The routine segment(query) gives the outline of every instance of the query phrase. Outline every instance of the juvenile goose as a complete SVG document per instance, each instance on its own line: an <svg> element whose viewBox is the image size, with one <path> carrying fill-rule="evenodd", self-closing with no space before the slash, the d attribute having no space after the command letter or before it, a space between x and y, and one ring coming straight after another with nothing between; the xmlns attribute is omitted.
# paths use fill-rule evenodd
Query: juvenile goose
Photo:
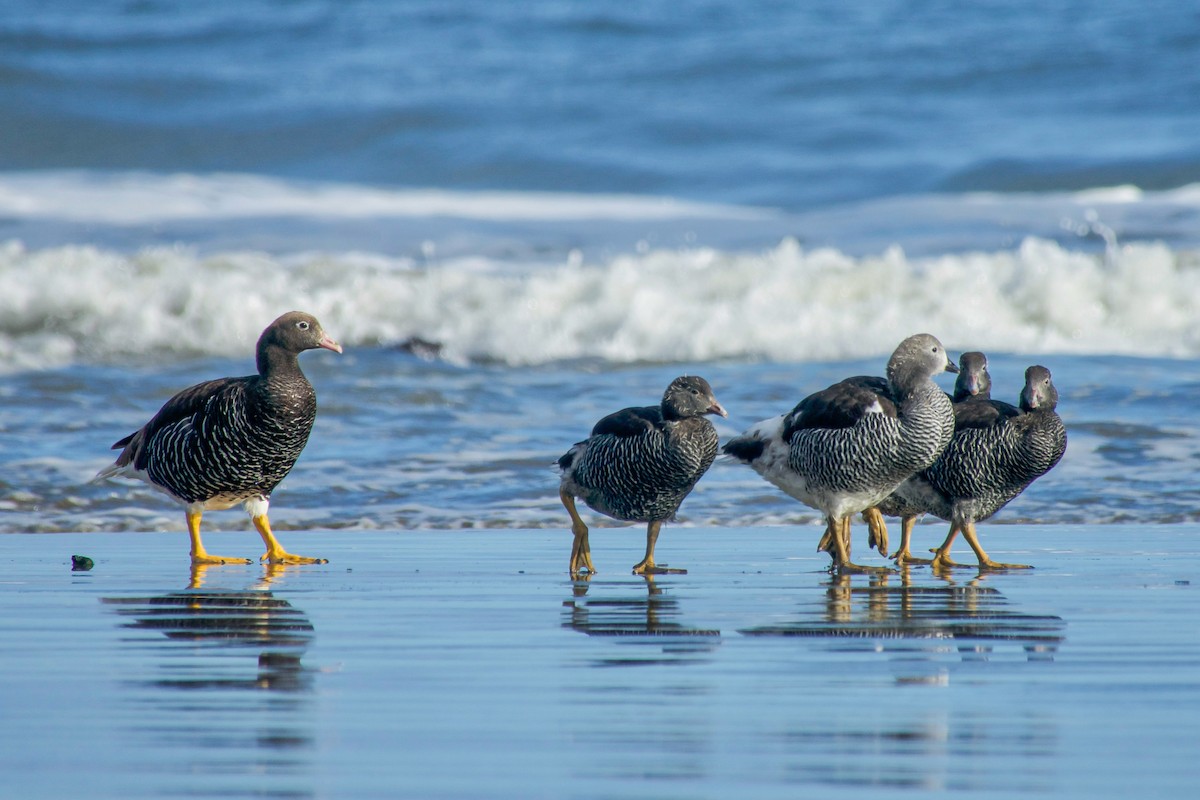
<svg viewBox="0 0 1200 800"><path fill-rule="evenodd" d="M122 449L114 464L100 471L93 481L119 476L144 480L184 504L193 564L250 563L249 559L210 555L201 543L200 524L203 511L244 505L267 548L261 560L277 563L321 563L325 560L287 553L272 534L267 516L271 492L291 470L307 441L316 416L316 394L298 365L297 354L309 349L323 348L342 353L342 347L327 335L313 315L291 311L269 324L256 343L256 375L212 379L175 394L144 427L112 445Z"/></svg>
<svg viewBox="0 0 1200 800"><path fill-rule="evenodd" d="M888 362L886 379L856 377L839 382L802 400L791 413L761 422L726 444L723 452L753 467L759 474L791 496L824 513L828 524L821 548L829 547L835 569L861 569L849 559L849 526L851 515L876 506L904 479L933 463L948 441L953 429L953 412L950 399L931 379L941 371L958 372L940 342L930 334L918 334L901 341Z"/></svg>
<svg viewBox="0 0 1200 800"><path fill-rule="evenodd" d="M986 427L1021 413L1016 406L990 398L992 384L985 354L972 351L961 354L959 361L959 372L951 398L954 407L956 434L959 429ZM878 509L883 515L901 517L901 544L891 557L899 565L907 563L929 563L928 559L914 558L910 552L911 535L917 518L929 510L918 505L912 491L906 492L904 483L879 505ZM905 483L925 481L923 472L910 477ZM872 530L872 538L887 541L886 532L879 534ZM882 525L882 517L867 522Z"/></svg>
<svg viewBox="0 0 1200 800"><path fill-rule="evenodd" d="M938 517L951 523L949 533L932 560L933 567L957 566L949 557L950 547L960 531L976 554L979 567L992 569L1025 568L1029 565L993 562L980 545L975 530L975 523L988 519L1058 463L1065 452L1067 439L1065 427L1056 412L1058 395L1049 370L1042 365L1027 368L1019 405L1020 414L992 416L984 412L973 418L961 421L946 451L922 476L923 480L906 482L900 493Z"/></svg>
<svg viewBox="0 0 1200 800"><path fill-rule="evenodd" d="M681 376L670 383L659 406L625 408L601 419L593 428L590 437L572 446L557 462L561 472L560 497L571 518L574 538L569 565L571 576L596 573L589 554L588 529L577 512L575 498L579 498L596 511L618 520L648 522L645 558L632 568L635 574L650 574L670 571L655 565L654 550L663 520L673 519L678 507L712 463L717 453L718 435L704 414L727 415L705 379L693 376Z"/></svg>

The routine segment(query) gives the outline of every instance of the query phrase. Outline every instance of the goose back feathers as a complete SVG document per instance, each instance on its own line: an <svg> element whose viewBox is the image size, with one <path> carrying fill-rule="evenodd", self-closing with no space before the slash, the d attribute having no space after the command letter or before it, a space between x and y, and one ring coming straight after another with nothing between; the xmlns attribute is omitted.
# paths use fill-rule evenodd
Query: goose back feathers
<svg viewBox="0 0 1200 800"><path fill-rule="evenodd" d="M558 460L563 491L584 500L591 508L614 518L627 521L667 520L673 517L678 507L716 457L718 442L717 433L704 414L726 415L713 396L711 386L701 377L683 376L670 383L659 406L631 407L612 413L596 423L588 439L576 444Z"/></svg>
<svg viewBox="0 0 1200 800"><path fill-rule="evenodd" d="M726 445L723 451L746 463L790 495L836 519L877 504L908 476L931 465L949 440L954 425L950 398L931 381L932 376L944 370L957 372L937 338L920 333L901 342L889 360L886 378L860 376L844 380L803 399L790 413L758 424Z"/></svg>
<svg viewBox="0 0 1200 800"><path fill-rule="evenodd" d="M306 444L315 419L317 406L315 392L298 365L298 353L318 347L342 352L340 346L326 335L315 318L301 312L291 312L274 321L261 335L256 348L257 375L213 379L188 388L171 397L145 426L114 444L121 451L114 464L96 476L99 480L116 474L146 480L186 505L200 504L206 508L226 508L254 498L267 498L292 468Z"/></svg>
<svg viewBox="0 0 1200 800"><path fill-rule="evenodd" d="M1057 395L1049 370L1042 366L1032 366L1026 370L1026 381L1018 408L993 400L971 402L977 409L965 414L945 452L918 480L910 481L902 487L901 494L940 518L953 522L978 522L988 519L1058 463L1066 451L1066 429L1056 411Z"/></svg>

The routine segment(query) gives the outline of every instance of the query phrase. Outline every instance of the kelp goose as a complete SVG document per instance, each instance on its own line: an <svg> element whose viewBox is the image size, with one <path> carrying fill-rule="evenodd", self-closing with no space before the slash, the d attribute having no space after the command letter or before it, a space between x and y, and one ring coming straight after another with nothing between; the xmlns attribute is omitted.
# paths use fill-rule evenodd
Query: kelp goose
<svg viewBox="0 0 1200 800"><path fill-rule="evenodd" d="M673 518L681 503L712 464L718 449L718 435L705 414L727 415L706 379L684 375L671 382L658 406L626 408L604 417L593 428L590 437L572 446L557 462L561 472L560 497L571 518L574 538L569 565L570 575L595 574L588 539L588 529L578 514L574 499L579 498L596 511L618 520L648 522L645 558L632 568L634 573L643 575L671 571L655 565L654 548L663 522Z"/></svg>
<svg viewBox="0 0 1200 800"><path fill-rule="evenodd" d="M259 337L256 352L257 375L214 379L190 387L173 396L143 428L113 444L113 449L123 448L114 463L97 474L95 481L118 476L140 479L160 489L184 505L193 564L250 563L250 559L215 556L206 551L201 541L200 524L203 511L244 505L267 548L261 559L274 564L321 563L325 560L286 553L272 533L267 515L271 493L289 472L306 445L317 411L315 391L299 367L298 353L320 347L342 353L342 347L325 333L317 319L306 313L290 312L273 321Z"/></svg>
<svg viewBox="0 0 1200 800"><path fill-rule="evenodd" d="M877 378L850 378L803 399L791 413L761 422L725 445L724 452L753 467L759 474L791 496L824 513L827 522L826 539L836 569L863 569L849 559L849 523L852 515L878 505L901 481L932 464L947 444L954 428L951 400L931 379L943 371L958 372L937 337L919 333L902 341L888 361L886 386Z"/></svg>
<svg viewBox="0 0 1200 800"><path fill-rule="evenodd" d="M954 405L956 431L961 428L984 427L1021 413L1016 406L990 398L992 383L985 354L977 351L962 353L959 360L959 372L951 398ZM901 517L901 544L891 558L899 565L907 563L929 563L928 559L913 557L910 550L912 531L917 518L929 510L914 504L912 492L906 492L903 484L879 505L878 509L882 514ZM872 529L872 540L883 540L886 555L886 530L881 535ZM922 472L908 479L905 483L925 480ZM869 524L882 525L882 518L868 520Z"/></svg>
<svg viewBox="0 0 1200 800"><path fill-rule="evenodd" d="M906 482L900 491L910 502L951 523L949 533L932 560L933 567L957 566L948 555L956 535L961 532L976 554L979 567L992 569L1025 568L1029 565L1000 563L992 560L979 544L974 524L988 519L1058 463L1065 452L1067 441L1065 426L1056 412L1058 396L1050 371L1045 366L1035 365L1027 369L1019 404L1020 414L989 418L987 414L963 419L942 456L917 480Z"/></svg>

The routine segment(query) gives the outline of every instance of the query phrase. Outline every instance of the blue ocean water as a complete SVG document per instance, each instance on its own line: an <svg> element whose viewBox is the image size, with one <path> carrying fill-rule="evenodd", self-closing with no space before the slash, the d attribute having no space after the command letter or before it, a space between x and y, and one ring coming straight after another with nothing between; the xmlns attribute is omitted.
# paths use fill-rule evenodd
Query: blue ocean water
<svg viewBox="0 0 1200 800"><path fill-rule="evenodd" d="M861 3L697 2L582 3L546 0L515 4L470 0L382 3L365 0L221 0L200 4L138 0L100 3L12 0L0 21L0 168L238 172L366 184L453 189L647 194L796 209L888 195L951 191L1056 191L1131 183L1149 191L1200 181L1200 148L1196 141L1200 10L1172 0L972 3L970 8L934 0L870 0Z"/></svg>
<svg viewBox="0 0 1200 800"><path fill-rule="evenodd" d="M172 392L205 378L249 372L254 338L276 314L296 307L315 312L348 352L305 356L322 408L308 451L274 500L277 528L554 527L563 525L550 463L603 413L652 401L677 373L704 373L732 414L720 431L726 437L846 374L879 373L896 342L919 329L937 333L953 351L984 349L991 357L999 396L1014 399L1025 365L1042 362L1053 369L1071 437L1067 460L995 520L1172 522L1196 517L1192 474L1199 452L1189 399L1200 379L1200 274L1199 11L1181 2L972 3L572 3L254 1L47 3L13 0L0 18L0 532L182 529L181 513L149 489L85 483L111 456L108 445L143 423ZM730 465L717 464L681 512L681 525L815 523L815 515ZM240 513L209 515L211 527L245 528Z"/></svg>

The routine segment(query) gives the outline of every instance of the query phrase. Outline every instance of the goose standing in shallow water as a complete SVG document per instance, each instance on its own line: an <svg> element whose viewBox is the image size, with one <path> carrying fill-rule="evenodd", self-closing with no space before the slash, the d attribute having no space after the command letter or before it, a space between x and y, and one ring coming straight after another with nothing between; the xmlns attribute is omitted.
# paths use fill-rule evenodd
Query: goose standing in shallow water
<svg viewBox="0 0 1200 800"><path fill-rule="evenodd" d="M570 575L595 574L588 539L588 529L577 512L575 501L576 496L596 511L619 520L648 522L645 558L632 568L637 575L676 571L655 565L654 550L662 522L673 518L681 503L716 458L719 436L704 414L727 415L704 378L683 375L670 383L659 406L627 408L604 417L594 427L589 438L576 444L557 461L561 472L560 497L571 518L574 537L569 566Z"/></svg>
<svg viewBox="0 0 1200 800"><path fill-rule="evenodd" d="M316 415L316 394L298 365L298 353L319 347L341 353L342 347L328 336L314 316L301 312L290 312L276 319L259 337L256 352L257 375L223 378L197 384L174 395L143 428L113 444L113 449L123 448L115 463L97 473L94 482L117 476L140 479L167 493L185 506L193 564L251 563L249 559L210 555L201 543L200 524L203 511L244 505L267 548L261 559L274 564L323 563L322 559L294 555L285 551L269 529L268 510L271 492L290 471L307 443Z"/></svg>
<svg viewBox="0 0 1200 800"><path fill-rule="evenodd" d="M931 379L943 371L958 372L939 340L928 334L918 334L901 341L887 364L886 392L877 391L878 378L849 378L803 399L791 413L761 422L725 445L724 452L753 467L759 474L791 496L822 512L827 519L826 540L836 569L865 569L849 561L849 526L851 515L876 506L906 478L932 464L947 444L954 428L951 400Z"/></svg>
<svg viewBox="0 0 1200 800"><path fill-rule="evenodd" d="M1000 563L992 560L979 544L974 524L988 519L1056 465L1065 453L1067 439L1065 427L1056 411L1058 396L1050 371L1043 366L1035 365L1026 370L1024 387L1020 395L1019 414L991 418L985 413L962 420L945 452L918 480L906 482L899 491L908 501L951 523L949 533L932 560L933 567L959 566L948 557L956 535L961 532L977 556L979 567L993 569L1025 568L1029 565Z"/></svg>

